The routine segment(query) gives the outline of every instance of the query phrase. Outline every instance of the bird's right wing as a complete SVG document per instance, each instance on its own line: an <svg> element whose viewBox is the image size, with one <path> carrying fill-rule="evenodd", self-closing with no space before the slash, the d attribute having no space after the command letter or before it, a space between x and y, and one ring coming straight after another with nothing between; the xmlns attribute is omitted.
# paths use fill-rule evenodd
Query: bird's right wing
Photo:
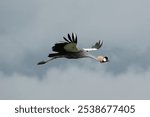
<svg viewBox="0 0 150 117"><path fill-rule="evenodd" d="M96 41L95 45L94 45L90 48L83 48L83 50L88 51L92 51L97 50L102 47L103 43L103 41L101 40L97 42Z"/></svg>

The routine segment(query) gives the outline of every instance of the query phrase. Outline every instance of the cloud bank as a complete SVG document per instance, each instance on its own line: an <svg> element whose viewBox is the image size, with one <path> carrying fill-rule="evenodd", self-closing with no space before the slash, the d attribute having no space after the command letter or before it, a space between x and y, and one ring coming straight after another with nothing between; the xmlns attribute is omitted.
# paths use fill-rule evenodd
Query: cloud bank
<svg viewBox="0 0 150 117"><path fill-rule="evenodd" d="M39 79L38 76L28 76L16 73L13 74L9 76L1 73L0 76L0 85L1 99L149 99L150 97L149 90L149 86L150 78L149 80L150 73L150 69L149 69L145 71L144 72L139 69L131 68L128 69L128 71L119 75L112 75L112 74L105 71L102 67L92 70L88 68L84 67L75 66L73 65L74 66L69 66L64 69L58 68L57 67L48 69L46 74L44 75L42 79Z"/></svg>

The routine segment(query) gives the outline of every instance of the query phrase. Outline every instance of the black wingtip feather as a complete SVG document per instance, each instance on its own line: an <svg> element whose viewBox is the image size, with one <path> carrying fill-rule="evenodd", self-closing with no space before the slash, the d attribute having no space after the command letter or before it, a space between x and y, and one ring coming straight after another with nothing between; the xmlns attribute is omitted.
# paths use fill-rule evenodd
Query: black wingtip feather
<svg viewBox="0 0 150 117"><path fill-rule="evenodd" d="M100 48L103 44L103 41L101 40L99 42L100 44Z"/></svg>
<svg viewBox="0 0 150 117"><path fill-rule="evenodd" d="M70 43L69 39L68 41L65 37L63 37L66 42Z"/></svg>
<svg viewBox="0 0 150 117"><path fill-rule="evenodd" d="M75 34L75 43L77 43L77 34Z"/></svg>
<svg viewBox="0 0 150 117"><path fill-rule="evenodd" d="M72 41L70 34L68 34L68 38L70 41L71 43Z"/></svg>
<svg viewBox="0 0 150 117"><path fill-rule="evenodd" d="M72 33L72 38L73 42L75 42L74 33Z"/></svg>

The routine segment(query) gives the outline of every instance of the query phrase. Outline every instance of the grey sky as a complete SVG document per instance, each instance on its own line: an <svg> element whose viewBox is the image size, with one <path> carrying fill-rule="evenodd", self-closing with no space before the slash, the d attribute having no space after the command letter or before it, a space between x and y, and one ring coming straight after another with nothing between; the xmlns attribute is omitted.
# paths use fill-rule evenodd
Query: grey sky
<svg viewBox="0 0 150 117"><path fill-rule="evenodd" d="M123 0L125 1L117 0L70 0L25 0L27 1L19 0L1 0L0 3L0 60L0 99L150 99L149 87L150 77L150 56L149 52L150 48L150 6L150 0ZM53 61L45 66L37 66L36 63L42 59L46 59L54 43L62 40L62 37L73 32L77 33L78 37L78 47L89 47L97 41L101 39L104 41L103 47L98 51L92 53L96 56L100 54L108 56L111 62L107 64L100 64L95 61L87 59L74 60L60 59Z"/></svg>

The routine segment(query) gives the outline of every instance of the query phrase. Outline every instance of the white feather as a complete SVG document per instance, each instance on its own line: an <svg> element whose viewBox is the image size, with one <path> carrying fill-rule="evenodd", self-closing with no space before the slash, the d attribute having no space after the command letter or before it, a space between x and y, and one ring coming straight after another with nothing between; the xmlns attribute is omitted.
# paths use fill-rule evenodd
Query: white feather
<svg viewBox="0 0 150 117"><path fill-rule="evenodd" d="M95 48L83 48L84 51L94 51L98 49Z"/></svg>

